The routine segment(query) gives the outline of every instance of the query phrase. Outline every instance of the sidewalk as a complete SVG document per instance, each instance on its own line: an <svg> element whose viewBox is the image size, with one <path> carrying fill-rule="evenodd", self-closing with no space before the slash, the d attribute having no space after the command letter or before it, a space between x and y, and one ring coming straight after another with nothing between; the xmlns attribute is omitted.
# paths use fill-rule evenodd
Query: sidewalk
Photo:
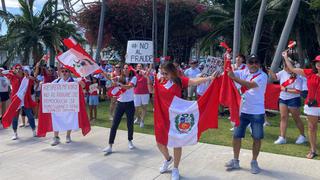
<svg viewBox="0 0 320 180"><path fill-rule="evenodd" d="M73 142L70 144L65 144L65 133L60 135L62 143L55 147L51 147L52 132L45 138L32 138L32 131L28 128L20 128L18 131L20 139L16 141L11 141L12 129L0 130L0 180L8 179L12 180L21 179L25 180L44 179L48 180L55 179L83 179L87 180L96 179L108 179L125 180L132 179L147 180L151 179L166 180L171 178L170 173L160 174L159 168L163 160L161 155L156 146L155 140L154 136L150 135L135 133L133 142L137 148L133 150L128 150L127 143L127 132L119 130L115 142L113 154L106 156L102 153L102 149L106 146L109 134L109 129L97 127L93 127L89 135L83 137L79 131L72 133ZM183 148L183 155L179 170L181 175L181 179L234 179L232 178L242 179L319 179L320 173L320 161L266 153L261 153L259 157L259 164L263 171L257 175L250 174L250 167L251 151L247 150L242 150L240 160L241 170L230 172L225 171L224 163L232 158L232 149L227 147L200 143L194 146Z"/></svg>

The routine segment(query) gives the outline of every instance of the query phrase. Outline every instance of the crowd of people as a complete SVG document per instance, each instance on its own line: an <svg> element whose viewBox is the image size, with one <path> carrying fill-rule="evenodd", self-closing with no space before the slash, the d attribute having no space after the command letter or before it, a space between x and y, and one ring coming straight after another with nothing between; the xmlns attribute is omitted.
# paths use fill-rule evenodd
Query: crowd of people
<svg viewBox="0 0 320 180"><path fill-rule="evenodd" d="M78 82L83 89L89 109L89 118L92 123L97 119L97 107L101 101L108 100L110 104L109 115L108 119L112 121L112 126L110 131L108 145L103 151L107 154L111 154L117 131L123 115L126 113L128 133L128 149L134 149L133 139L134 123L143 129L149 103L153 104L153 86L156 80L173 95L190 100L196 100L205 92L212 80L220 75L216 73L204 78L198 61L193 60L187 65L181 65L176 62L166 62L158 67L140 64L132 65L119 63L114 65L108 64L105 60L99 65L104 72L83 78L75 78L67 68L62 66L48 68L43 61L38 62L34 68L17 64L10 69L0 68L0 92L2 117L6 111L8 102L16 93L18 97L21 88L26 88L24 100L21 104L21 108L14 117L12 123L13 135L12 140L18 140L18 123L20 114L22 121L19 127L32 127L32 136L36 137L36 120L38 116L39 105L32 102L39 102L41 94L41 84L46 83ZM317 127L320 116L320 55L313 60L313 69L302 69L294 66L294 62L290 60L286 51L283 54L283 70L277 73L263 70L260 59L254 55L246 57L240 54L236 57L236 62L227 72L241 93L240 120L240 125L234 128L233 143L234 157L226 164L227 170L240 169L239 158L242 137L244 138L247 127L250 127L253 140L252 151L251 172L255 174L261 171L257 160L260 150L261 142L264 137L265 110L264 101L264 96L269 78L280 83L281 91L279 99L280 119L280 136L273 144L286 144L286 130L288 125L289 113L291 113L300 134L296 140L296 144L302 144L307 142L307 137L304 131L304 124L300 117L301 97L305 98L304 112L308 119L308 137L310 144L310 151L306 157L311 159L317 156ZM170 164L174 163L172 171L172 179L179 179L179 172L178 168L183 148L174 148L173 157L169 154L168 147L159 143L157 145L165 160L160 168L160 173L168 172ZM59 132L54 132L52 146L57 146L60 142ZM115 87L120 87L124 91L118 95L110 94L109 90ZM71 143L71 130L67 128L66 143ZM28 80L28 86L22 85Z"/></svg>

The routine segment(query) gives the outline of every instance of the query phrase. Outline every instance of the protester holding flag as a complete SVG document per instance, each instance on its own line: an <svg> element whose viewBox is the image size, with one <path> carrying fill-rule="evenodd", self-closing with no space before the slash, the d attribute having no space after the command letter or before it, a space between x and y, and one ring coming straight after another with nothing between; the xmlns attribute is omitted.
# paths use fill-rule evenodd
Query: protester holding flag
<svg viewBox="0 0 320 180"><path fill-rule="evenodd" d="M296 125L299 130L300 134L295 143L297 144L301 144L306 142L306 138L304 132L304 125L300 117L300 110L301 102L300 95L302 88L302 79L294 73L289 70L284 61L284 66L283 70L275 74L272 70L268 70L270 75L273 80L280 80L281 91L279 99L279 105L281 118L280 125L280 135L274 144L286 144L286 131L288 123L289 113L291 113Z"/></svg>
<svg viewBox="0 0 320 180"><path fill-rule="evenodd" d="M168 171L171 163L174 162L174 167L172 170L172 179L179 179L180 176L178 168L180 161L182 153L182 149L179 144L189 143L193 144L197 142L197 134L194 138L193 136L180 141L178 137L176 140L176 144L168 143L168 136L167 131L171 131L165 126L171 126L169 120L163 119L158 119L158 115L164 117L167 112L162 111L157 98L160 98L164 100L169 101L176 98L173 97L182 97L182 89L186 88L189 86L196 86L203 83L210 81L214 79L216 75L208 77L189 78L182 76L178 76L179 72L172 62L165 62L161 67L161 77L157 76L155 80L155 86L153 89L151 80L148 77L148 87L150 92L157 92L160 94L155 94L155 131L157 143L158 148L164 157L165 159L160 169L160 173L164 173ZM174 148L174 157L170 156L168 149L168 145ZM187 122L181 124L181 127L190 127ZM188 104L194 101L189 101L181 100ZM158 120L166 121L166 125L162 124L164 122L158 122ZM206 128L210 126L208 122L203 122L206 124ZM214 119L214 115L212 114L211 118ZM218 110L218 105L216 105L216 110ZM193 114L190 118L192 119L194 118ZM193 142L184 142L189 140ZM160 92L160 87L163 91ZM214 99L207 98L213 101ZM185 117L185 120L190 119ZM214 106L213 109L210 111L214 111ZM216 117L218 111L216 111ZM199 135L201 131L199 130ZM211 122L214 123L214 120Z"/></svg>
<svg viewBox="0 0 320 180"><path fill-rule="evenodd" d="M54 80L52 83L60 83L73 82L77 81L73 78L72 78L70 70L69 71L65 66L59 68L60 77ZM67 117L76 117L78 114L78 112L61 112L59 113L55 113L55 118L62 119L66 118ZM59 131L54 131L54 135L53 142L50 144L53 146L60 144L60 142ZM71 137L71 131L69 128L67 131L66 139L66 143L70 143L72 142ZM83 81L79 81L79 84L82 88L86 86L85 85ZM76 116L70 116L70 114L74 114ZM69 115L65 114L68 113ZM79 103L81 103L80 101Z"/></svg>
<svg viewBox="0 0 320 180"><path fill-rule="evenodd" d="M109 109L110 107L109 111L110 109L109 120L111 120L112 122L114 114L117 102L117 97L115 96L111 96L110 99L110 105ZM121 63L119 63L114 66L114 70L111 74L111 79L119 77L121 74L122 69L121 67Z"/></svg>
<svg viewBox="0 0 320 180"><path fill-rule="evenodd" d="M10 126L12 121L12 126L14 133L12 140L17 140L18 138L17 129L18 125L18 121L20 109L24 111L27 117L33 132L33 137L36 137L36 128L35 121L33 115L32 108L36 106L36 103L32 100L31 95L31 90L33 89L34 79L31 75L31 71L29 67L25 66L23 69L24 76L19 85L18 89L12 97L12 101L9 107L3 117L3 125L5 128ZM17 82L20 78L20 76L9 73L7 76L16 80ZM22 66L16 66L16 68L20 68ZM17 72L20 73L20 70Z"/></svg>
<svg viewBox="0 0 320 180"><path fill-rule="evenodd" d="M245 137L246 128L250 122L250 126L251 124L253 142L252 153L253 155L251 163L251 173L256 174L261 171L258 165L257 158L260 150L261 144L261 140L264 136L264 131L263 126L265 119L264 96L267 84L268 76L260 68L261 64L257 56L252 55L247 59L247 63L248 71L235 71L229 70L228 75L231 79L242 86L241 88L242 96L240 108L240 125L234 129L233 144L234 158L227 163L226 164L227 170L232 170L240 168L239 163L239 156L241 145L241 139Z"/></svg>
<svg viewBox="0 0 320 180"><path fill-rule="evenodd" d="M308 120L309 138L310 144L310 152L305 156L309 159L312 159L317 156L317 132L318 120L320 117L320 55L316 56L316 57L313 61L313 65L312 69L307 69L295 68L290 61L288 57L288 52L284 51L282 54L284 58L289 70L299 75L303 76L307 78L308 94L308 95L305 101L304 112L307 116Z"/></svg>
<svg viewBox="0 0 320 180"><path fill-rule="evenodd" d="M104 147L103 151L106 155L112 153L112 149L116 135L117 130L122 118L122 117L125 112L127 117L128 139L128 147L130 150L134 149L134 146L132 142L133 138L134 124L134 115L135 111L134 102L134 86L135 88L137 82L137 78L135 76L134 69L130 66L126 64L125 64L122 71L120 76L114 79L115 81L116 79L115 85L115 89L117 89L122 93L117 93L113 94L113 96L118 95L116 108L115 113L110 131L109 140L109 144L105 149ZM112 93L112 88L111 91Z"/></svg>

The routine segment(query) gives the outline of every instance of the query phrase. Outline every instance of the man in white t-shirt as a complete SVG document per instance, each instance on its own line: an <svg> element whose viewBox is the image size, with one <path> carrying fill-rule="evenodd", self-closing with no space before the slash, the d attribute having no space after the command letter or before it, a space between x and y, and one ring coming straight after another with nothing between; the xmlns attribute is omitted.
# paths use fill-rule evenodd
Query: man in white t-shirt
<svg viewBox="0 0 320 180"><path fill-rule="evenodd" d="M241 115L240 116L240 125L234 129L233 144L234 158L226 164L227 170L232 170L240 168L239 163L239 155L241 147L241 139L245 137L245 132L249 122L252 130L253 145L252 150L253 157L251 163L251 173L256 174L260 172L261 170L258 165L257 160L261 145L261 140L264 136L264 131L263 126L265 119L264 96L266 89L268 78L267 74L263 72L260 68L260 62L257 56L251 55L247 61L247 69L233 72L229 70L228 74L231 79L237 83L241 85L241 92L242 96L240 108Z"/></svg>
<svg viewBox="0 0 320 180"><path fill-rule="evenodd" d="M202 73L201 72L199 68L197 68L197 66L198 62L194 60L190 62L190 68L186 69L184 73L186 77L191 78L196 78L198 74ZM196 90L197 87L195 86L189 86L188 89L188 99L190 100L195 96L197 95Z"/></svg>

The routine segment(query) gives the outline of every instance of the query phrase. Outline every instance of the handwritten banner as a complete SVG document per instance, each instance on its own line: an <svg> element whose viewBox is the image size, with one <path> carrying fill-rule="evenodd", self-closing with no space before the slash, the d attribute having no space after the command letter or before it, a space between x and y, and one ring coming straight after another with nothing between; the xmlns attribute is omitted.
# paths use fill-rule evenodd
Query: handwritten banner
<svg viewBox="0 0 320 180"><path fill-rule="evenodd" d="M202 69L202 74L205 76L209 76L213 74L213 72L218 72L220 74L222 73L224 68L223 69L224 62L222 58L216 57L208 56L206 60L206 61L203 71Z"/></svg>
<svg viewBox="0 0 320 180"><path fill-rule="evenodd" d="M134 63L149 64L153 63L153 42L151 41L128 41L127 48L126 64L127 63Z"/></svg>
<svg viewBox="0 0 320 180"><path fill-rule="evenodd" d="M42 85L42 108L44 113L68 112L79 112L79 84L75 82L70 82L68 83L47 83Z"/></svg>

